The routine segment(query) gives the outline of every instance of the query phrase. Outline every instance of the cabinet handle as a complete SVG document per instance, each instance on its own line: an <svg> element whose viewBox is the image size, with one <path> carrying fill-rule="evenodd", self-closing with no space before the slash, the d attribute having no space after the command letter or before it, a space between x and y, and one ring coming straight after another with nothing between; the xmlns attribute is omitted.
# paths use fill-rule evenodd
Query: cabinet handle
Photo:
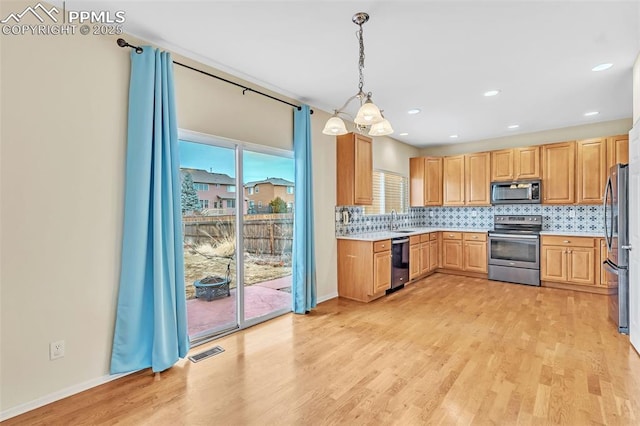
<svg viewBox="0 0 640 426"><path fill-rule="evenodd" d="M452 237L453 237L453 234L450 234L447 236Z"/></svg>
<svg viewBox="0 0 640 426"><path fill-rule="evenodd" d="M477 236L473 236L473 239L477 239L478 237Z"/></svg>
<svg viewBox="0 0 640 426"><path fill-rule="evenodd" d="M563 243L570 243L570 241L568 240L563 240Z"/></svg>

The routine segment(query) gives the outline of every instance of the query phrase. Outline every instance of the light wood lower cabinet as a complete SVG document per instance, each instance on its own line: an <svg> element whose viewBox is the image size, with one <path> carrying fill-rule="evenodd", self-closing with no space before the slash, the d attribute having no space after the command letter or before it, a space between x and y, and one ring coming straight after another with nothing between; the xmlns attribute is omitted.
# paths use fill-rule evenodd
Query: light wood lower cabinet
<svg viewBox="0 0 640 426"><path fill-rule="evenodd" d="M338 240L338 292L340 297L364 302L368 302L384 295L386 290L390 288L391 280L391 240L383 240L374 242L354 240Z"/></svg>
<svg viewBox="0 0 640 426"><path fill-rule="evenodd" d="M608 287L606 270L603 266L603 263L608 257L606 241L604 238L600 238L598 243L599 247L599 267L595 269L600 271L598 275L599 280L598 285L602 287Z"/></svg>
<svg viewBox="0 0 640 426"><path fill-rule="evenodd" d="M481 233L442 232L442 269L456 270L479 273L487 273L487 233Z"/></svg>
<svg viewBox="0 0 640 426"><path fill-rule="evenodd" d="M417 243L410 246L409 267L410 268L409 277L410 280L413 280L421 275L421 243Z"/></svg>
<svg viewBox="0 0 640 426"><path fill-rule="evenodd" d="M442 269L462 270L463 266L462 239L462 233L456 232L442 232Z"/></svg>
<svg viewBox="0 0 640 426"><path fill-rule="evenodd" d="M487 233L463 233L463 240L464 247L463 254L463 270L469 272L486 273L488 272L487 265Z"/></svg>
<svg viewBox="0 0 640 426"><path fill-rule="evenodd" d="M596 272L600 273L599 264L596 263L596 246L598 239L586 237L543 236L541 240L541 280L556 283L586 286L596 286Z"/></svg>
<svg viewBox="0 0 640 426"><path fill-rule="evenodd" d="M430 235L429 248L429 270L432 271L439 267L440 252L439 248L440 246L440 242L439 233L433 233Z"/></svg>
<svg viewBox="0 0 640 426"><path fill-rule="evenodd" d="M437 268L437 256L438 252L437 247L438 241L436 233L429 233L410 237L410 280L414 280L427 274Z"/></svg>

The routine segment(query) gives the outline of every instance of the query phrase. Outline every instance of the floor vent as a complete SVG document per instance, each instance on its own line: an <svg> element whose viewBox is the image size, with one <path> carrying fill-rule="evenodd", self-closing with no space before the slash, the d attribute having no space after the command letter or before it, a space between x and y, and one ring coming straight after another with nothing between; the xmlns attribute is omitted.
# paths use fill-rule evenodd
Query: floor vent
<svg viewBox="0 0 640 426"><path fill-rule="evenodd" d="M207 358L208 358L221 353L225 351L224 350L223 348L219 346L215 346L215 347L189 357L190 360L195 363Z"/></svg>

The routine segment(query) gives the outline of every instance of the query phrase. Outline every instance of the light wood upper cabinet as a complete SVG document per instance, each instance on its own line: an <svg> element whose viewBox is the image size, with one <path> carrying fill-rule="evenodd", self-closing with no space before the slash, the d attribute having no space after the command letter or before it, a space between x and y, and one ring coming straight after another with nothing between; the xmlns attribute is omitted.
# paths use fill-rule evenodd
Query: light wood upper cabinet
<svg viewBox="0 0 640 426"><path fill-rule="evenodd" d="M540 156L540 146L534 146L532 147L523 147L514 149L514 174L515 179L538 179L541 177Z"/></svg>
<svg viewBox="0 0 640 426"><path fill-rule="evenodd" d="M490 205L490 152L484 152L465 155L465 205L474 205L479 206L486 205Z"/></svg>
<svg viewBox="0 0 640 426"><path fill-rule="evenodd" d="M352 133L337 136L336 140L337 152L337 194L336 205L371 205L373 200L373 187L372 142L371 138L358 134Z"/></svg>
<svg viewBox="0 0 640 426"><path fill-rule="evenodd" d="M543 198L542 202L545 204L573 204L575 200L575 141L543 145L542 149L543 167Z"/></svg>
<svg viewBox="0 0 640 426"><path fill-rule="evenodd" d="M491 152L491 181L507 181L523 179L536 179L540 178L540 146L534 146L532 147L524 147L494 151Z"/></svg>
<svg viewBox="0 0 640 426"><path fill-rule="evenodd" d="M445 157L443 161L443 190L444 196L443 205L453 206L472 205L490 205L490 171L491 158L489 152L485 152L449 157Z"/></svg>
<svg viewBox="0 0 640 426"><path fill-rule="evenodd" d="M508 181L513 180L515 176L514 169L514 149L504 149L506 150L492 151L491 154L491 181Z"/></svg>
<svg viewBox="0 0 640 426"><path fill-rule="evenodd" d="M423 206L437 206L442 205L442 187L443 159L440 157L416 157L410 159L410 183L409 190L410 206L414 207Z"/></svg>
<svg viewBox="0 0 640 426"><path fill-rule="evenodd" d="M628 135L620 135L607 138L607 169L616 164L620 163L624 164L628 164L629 160L629 144Z"/></svg>
<svg viewBox="0 0 640 426"><path fill-rule="evenodd" d="M601 204L607 175L606 163L607 153L607 142L605 138L595 138L597 139L580 140L576 142L576 202L579 204Z"/></svg>
<svg viewBox="0 0 640 426"><path fill-rule="evenodd" d="M443 162L443 205L448 206L461 206L465 204L465 155L454 156L444 157Z"/></svg>

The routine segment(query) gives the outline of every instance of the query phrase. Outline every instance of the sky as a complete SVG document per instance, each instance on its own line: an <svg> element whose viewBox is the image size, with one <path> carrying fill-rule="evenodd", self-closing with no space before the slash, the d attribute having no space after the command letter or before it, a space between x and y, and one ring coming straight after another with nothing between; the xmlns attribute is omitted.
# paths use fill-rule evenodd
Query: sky
<svg viewBox="0 0 640 426"><path fill-rule="evenodd" d="M181 140L179 143L180 167L202 169L210 172L223 173L235 178L235 153L233 149L217 147L198 143L187 142ZM282 178L294 182L294 159L281 157L244 150L243 159L244 178L243 183L262 180L271 177Z"/></svg>

